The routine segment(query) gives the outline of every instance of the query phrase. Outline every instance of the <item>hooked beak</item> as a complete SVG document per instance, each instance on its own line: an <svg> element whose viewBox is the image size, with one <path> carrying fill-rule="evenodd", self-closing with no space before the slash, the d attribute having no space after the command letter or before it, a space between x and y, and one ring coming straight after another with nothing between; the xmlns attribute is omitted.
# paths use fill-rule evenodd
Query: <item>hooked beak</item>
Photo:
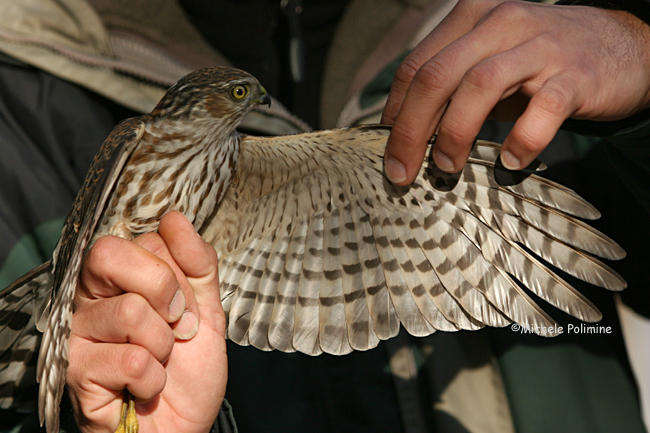
<svg viewBox="0 0 650 433"><path fill-rule="evenodd" d="M271 98L268 94L266 90L263 86L260 86L260 90L258 98L254 101L258 104L263 105L267 105L269 108L271 105Z"/></svg>

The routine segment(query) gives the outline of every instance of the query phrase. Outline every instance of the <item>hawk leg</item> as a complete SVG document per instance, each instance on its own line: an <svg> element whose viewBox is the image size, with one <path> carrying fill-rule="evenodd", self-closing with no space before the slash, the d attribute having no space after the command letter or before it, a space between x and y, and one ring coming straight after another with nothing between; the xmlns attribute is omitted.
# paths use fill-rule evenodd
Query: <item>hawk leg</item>
<svg viewBox="0 0 650 433"><path fill-rule="evenodd" d="M135 401L133 396L126 390L122 405L120 421L117 429L116 429L115 433L138 433L139 427L135 409Z"/></svg>

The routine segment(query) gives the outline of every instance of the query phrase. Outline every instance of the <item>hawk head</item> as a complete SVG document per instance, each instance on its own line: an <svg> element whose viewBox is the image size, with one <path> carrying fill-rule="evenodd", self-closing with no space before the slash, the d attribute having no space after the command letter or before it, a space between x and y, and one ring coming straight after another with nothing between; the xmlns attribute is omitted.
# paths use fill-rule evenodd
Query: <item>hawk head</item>
<svg viewBox="0 0 650 433"><path fill-rule="evenodd" d="M244 71L229 67L220 66L200 69L185 76L169 88L151 114L155 119L186 120L192 122L198 122L205 120L213 121L217 118L227 124L235 126L254 106L261 104L270 105L271 99L264 88L255 77Z"/></svg>

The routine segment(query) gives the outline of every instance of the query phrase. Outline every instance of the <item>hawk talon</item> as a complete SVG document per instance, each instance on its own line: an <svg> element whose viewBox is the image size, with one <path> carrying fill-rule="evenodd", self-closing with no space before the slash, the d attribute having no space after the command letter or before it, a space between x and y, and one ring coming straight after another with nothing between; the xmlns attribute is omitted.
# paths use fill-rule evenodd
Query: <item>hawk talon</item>
<svg viewBox="0 0 650 433"><path fill-rule="evenodd" d="M120 422L115 432L113 433L139 433L139 425L135 408L135 402L134 398L131 394L127 392L122 403ZM126 404L128 399L128 405Z"/></svg>

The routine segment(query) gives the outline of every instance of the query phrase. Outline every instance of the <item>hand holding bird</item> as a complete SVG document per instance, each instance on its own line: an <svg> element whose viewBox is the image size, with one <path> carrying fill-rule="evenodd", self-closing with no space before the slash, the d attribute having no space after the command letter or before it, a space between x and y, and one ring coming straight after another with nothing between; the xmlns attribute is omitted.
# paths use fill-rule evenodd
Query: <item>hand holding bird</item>
<svg viewBox="0 0 650 433"><path fill-rule="evenodd" d="M103 237L91 248L84 265L76 298L72 327L67 382L81 430L89 432L114 429L118 422L125 388L138 399L136 410L141 431L205 432L209 430L221 406L227 378L227 364L225 342L225 319L218 295L217 263L214 249L201 240L189 222L179 213L173 212L162 218L158 232L146 234L131 241L113 237Z"/></svg>

